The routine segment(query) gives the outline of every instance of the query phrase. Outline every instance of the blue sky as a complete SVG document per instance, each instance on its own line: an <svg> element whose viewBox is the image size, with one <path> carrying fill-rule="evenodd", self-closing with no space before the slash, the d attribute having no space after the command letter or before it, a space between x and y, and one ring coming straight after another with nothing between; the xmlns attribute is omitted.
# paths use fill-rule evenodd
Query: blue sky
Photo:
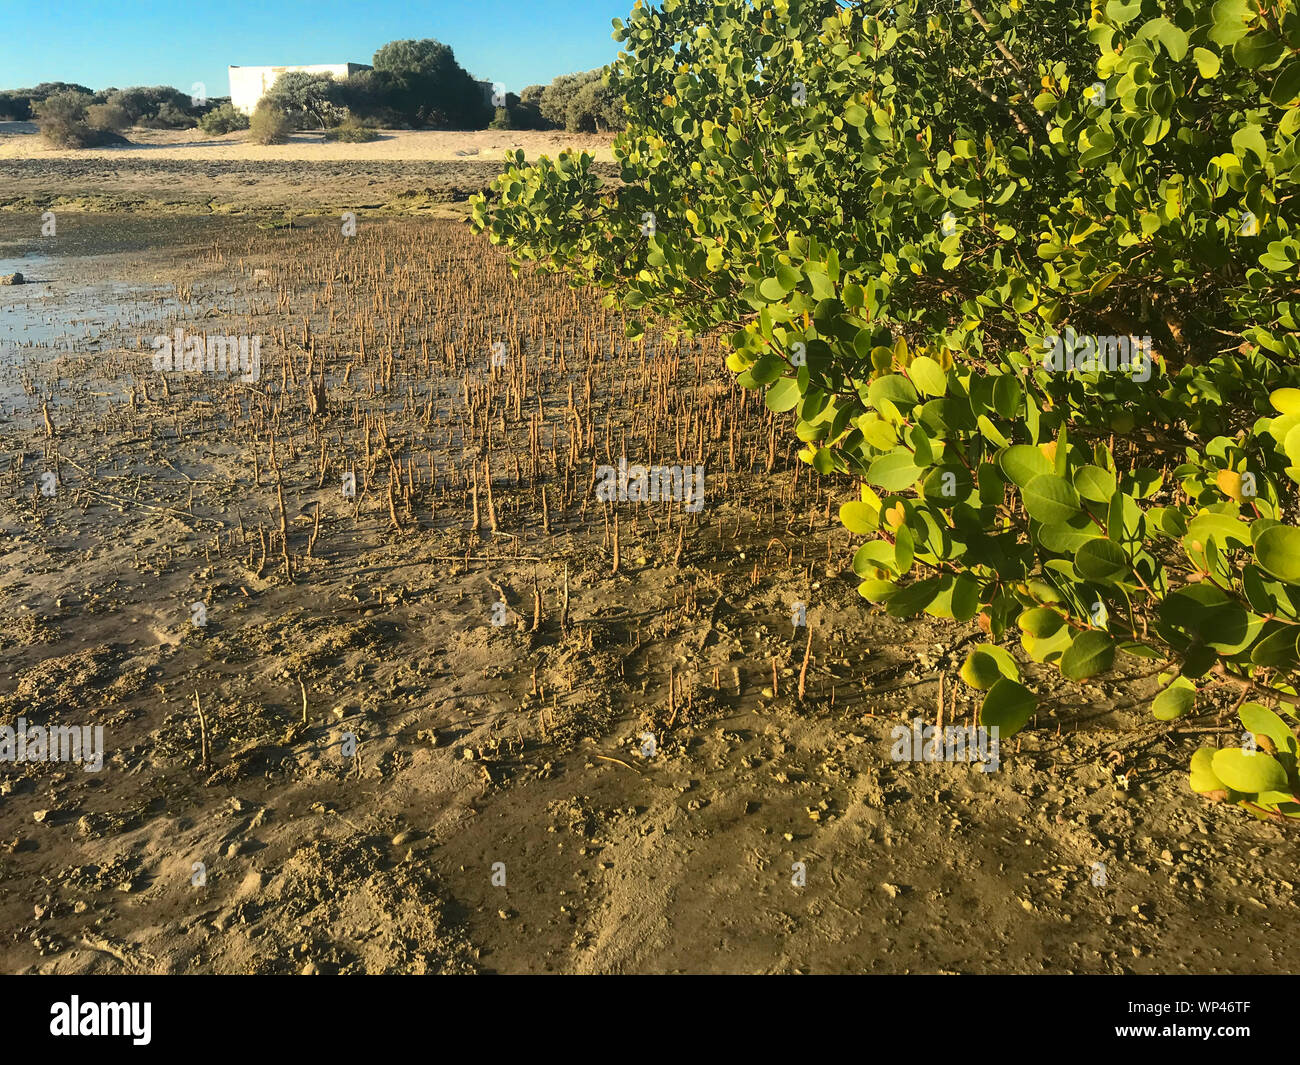
<svg viewBox="0 0 1300 1065"><path fill-rule="evenodd" d="M223 0L203 5L191 0L39 0L34 4L0 0L0 88L26 87L45 81L71 81L95 88L169 84L188 93L195 82L203 82L209 96L228 96L228 65L291 65L334 62L369 63L376 49L393 39L433 37L452 47L460 64L478 78L504 82L510 92L566 73L605 65L616 57L619 46L611 38L613 18L625 18L634 0L251 0Z"/></svg>

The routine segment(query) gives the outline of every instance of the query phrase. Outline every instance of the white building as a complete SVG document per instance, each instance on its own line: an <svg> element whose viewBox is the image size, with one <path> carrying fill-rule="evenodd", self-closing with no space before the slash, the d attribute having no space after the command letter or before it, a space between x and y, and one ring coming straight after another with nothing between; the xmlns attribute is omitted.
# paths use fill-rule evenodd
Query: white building
<svg viewBox="0 0 1300 1065"><path fill-rule="evenodd" d="M303 72L311 74L327 74L336 79L343 79L358 71L371 69L368 65L351 63L296 66L229 66L230 95L233 106L246 114L251 114L259 101L270 89L281 74L289 72Z"/></svg>

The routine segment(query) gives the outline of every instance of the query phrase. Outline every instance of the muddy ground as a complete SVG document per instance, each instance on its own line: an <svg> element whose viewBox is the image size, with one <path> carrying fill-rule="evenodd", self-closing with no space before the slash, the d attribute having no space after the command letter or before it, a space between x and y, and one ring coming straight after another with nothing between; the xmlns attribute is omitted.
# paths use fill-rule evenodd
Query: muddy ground
<svg viewBox="0 0 1300 1065"><path fill-rule="evenodd" d="M593 296L528 269L515 279L503 257L452 219L361 216L355 238L305 209L284 229L253 217L141 216L129 190L106 212L57 211L57 236L42 238L40 210L0 211L0 274L19 268L36 283L0 290L0 723L103 725L104 769L40 762L0 764L0 970L7 972L746 972L1290 972L1298 966L1292 835L1190 795L1184 766L1196 745L1236 740L1213 713L1175 727L1149 719L1150 679L1134 674L1067 691L1043 671L1044 712L1002 751L999 769L892 760L893 726L936 716L942 678L947 720L969 723L977 703L954 679L977 626L890 618L859 598L836 508L853 490L799 468L786 428L732 384L716 340L625 342L622 322ZM260 380L152 370L150 340L179 328L263 337ZM592 468L622 457L649 462L703 461L706 505L595 501ZM360 201L359 179L318 170L301 181ZM4 173L0 201L18 203L30 181Z"/></svg>

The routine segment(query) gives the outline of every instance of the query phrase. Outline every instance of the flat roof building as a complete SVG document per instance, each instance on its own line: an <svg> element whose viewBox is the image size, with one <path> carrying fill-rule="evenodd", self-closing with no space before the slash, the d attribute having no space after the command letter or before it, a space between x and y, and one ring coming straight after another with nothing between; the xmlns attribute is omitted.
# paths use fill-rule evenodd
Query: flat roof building
<svg viewBox="0 0 1300 1065"><path fill-rule="evenodd" d="M274 84L280 74L291 72L303 72L311 74L327 74L336 79L344 79L359 71L371 69L370 65L351 63L275 66L229 66L230 97L234 107L246 114L251 114L256 105Z"/></svg>

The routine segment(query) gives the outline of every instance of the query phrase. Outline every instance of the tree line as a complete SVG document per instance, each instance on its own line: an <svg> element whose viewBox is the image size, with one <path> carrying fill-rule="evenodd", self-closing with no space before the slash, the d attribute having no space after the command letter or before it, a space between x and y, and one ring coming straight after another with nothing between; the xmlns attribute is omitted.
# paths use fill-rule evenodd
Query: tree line
<svg viewBox="0 0 1300 1065"><path fill-rule="evenodd" d="M261 101L251 121L255 139L284 140L291 129L318 129L348 139L366 139L364 131L379 128L449 129L564 129L570 132L603 132L623 129L623 98L606 84L602 69L558 76L548 85L529 85L516 93L495 82L489 92L458 63L451 47L434 39L389 41L374 54L371 67L343 79L303 72L284 72ZM92 89L76 83L48 82L33 87L0 91L0 120L37 122L48 139L59 146L86 147L121 140L120 131L133 127L168 129L200 128L213 136L250 127L249 117L239 112L227 97L197 98L169 86Z"/></svg>

